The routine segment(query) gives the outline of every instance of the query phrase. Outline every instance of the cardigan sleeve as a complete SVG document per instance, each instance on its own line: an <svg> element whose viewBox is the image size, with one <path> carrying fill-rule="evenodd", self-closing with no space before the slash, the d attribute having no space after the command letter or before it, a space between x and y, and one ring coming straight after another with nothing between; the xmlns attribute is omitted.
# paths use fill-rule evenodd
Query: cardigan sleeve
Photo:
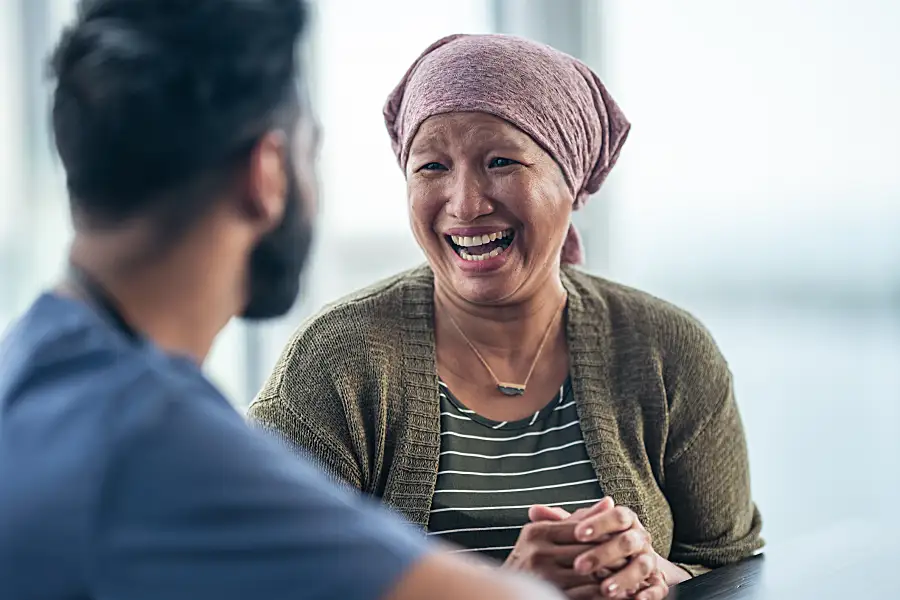
<svg viewBox="0 0 900 600"><path fill-rule="evenodd" d="M286 346L273 371L247 412L250 423L274 434L284 440L291 449L309 458L335 480L358 490L363 490L366 484L358 440L351 434L345 404L335 383L335 361L348 355L342 352L340 336L336 336L329 330L328 319L312 319L300 327Z"/></svg>
<svg viewBox="0 0 900 600"><path fill-rule="evenodd" d="M347 485L361 491L363 487L359 466L350 454L349 449L333 436L321 432L300 414L296 413L290 402L278 396L266 397L258 397L248 409L248 417L251 423L283 440L291 450L311 460L336 483Z"/></svg>
<svg viewBox="0 0 900 600"><path fill-rule="evenodd" d="M748 558L762 547L761 516L751 497L750 472L744 429L734 395L731 372L709 333L693 319L685 317L673 338L679 342L670 358L675 366L666 369L669 404L669 431L664 464L664 490L674 518L673 543L669 559L694 575Z"/></svg>

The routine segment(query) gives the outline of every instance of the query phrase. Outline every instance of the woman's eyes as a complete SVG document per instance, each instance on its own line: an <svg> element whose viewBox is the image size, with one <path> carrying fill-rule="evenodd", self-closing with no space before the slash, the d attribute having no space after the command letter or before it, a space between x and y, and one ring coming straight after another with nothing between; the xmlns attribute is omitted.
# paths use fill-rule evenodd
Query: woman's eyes
<svg viewBox="0 0 900 600"><path fill-rule="evenodd" d="M518 162L511 159L500 157L491 159L489 164L489 168L500 168L510 166Z"/></svg>
<svg viewBox="0 0 900 600"><path fill-rule="evenodd" d="M489 169L507 167L516 164L520 164L516 161L511 159L501 157L497 157L490 160L488 166ZM430 162L423 165L419 168L419 171L436 171L447 170L446 166L438 162Z"/></svg>

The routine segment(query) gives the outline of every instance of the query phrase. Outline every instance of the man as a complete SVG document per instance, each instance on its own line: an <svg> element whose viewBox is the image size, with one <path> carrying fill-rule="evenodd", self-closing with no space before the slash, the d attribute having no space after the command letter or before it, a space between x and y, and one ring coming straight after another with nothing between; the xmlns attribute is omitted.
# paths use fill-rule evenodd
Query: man
<svg viewBox="0 0 900 600"><path fill-rule="evenodd" d="M0 598L204 599L371 598L407 599L556 597L542 587L431 551L417 534L374 507L335 489L308 466L299 467L281 446L251 431L199 369L217 334L234 314L259 320L283 314L293 305L309 244L314 207L313 164L316 129L296 83L295 49L307 18L298 0L98 0L82 2L76 21L64 33L51 61L55 86L52 115L56 143L66 174L75 229L70 274L57 290L42 296L9 332L0 350Z"/></svg>

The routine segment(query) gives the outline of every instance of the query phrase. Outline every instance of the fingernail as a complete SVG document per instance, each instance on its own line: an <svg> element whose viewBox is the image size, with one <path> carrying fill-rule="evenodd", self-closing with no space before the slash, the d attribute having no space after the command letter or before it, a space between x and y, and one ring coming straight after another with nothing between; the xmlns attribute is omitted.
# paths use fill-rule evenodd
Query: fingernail
<svg viewBox="0 0 900 600"><path fill-rule="evenodd" d="M616 583L612 583L608 585L607 589L607 593L608 595L612 595L616 593L619 588L619 587Z"/></svg>
<svg viewBox="0 0 900 600"><path fill-rule="evenodd" d="M579 536L581 540L588 540L592 538L594 531L592 527L588 527L582 530Z"/></svg>

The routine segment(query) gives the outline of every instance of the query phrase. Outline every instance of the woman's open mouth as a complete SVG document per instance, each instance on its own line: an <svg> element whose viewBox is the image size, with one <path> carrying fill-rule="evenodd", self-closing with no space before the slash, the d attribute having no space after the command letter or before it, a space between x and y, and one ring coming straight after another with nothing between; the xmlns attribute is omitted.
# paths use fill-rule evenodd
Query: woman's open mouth
<svg viewBox="0 0 900 600"><path fill-rule="evenodd" d="M457 255L466 261L478 262L497 257L509 248L515 237L515 230L511 228L506 230L486 234L470 236L445 235L446 239Z"/></svg>

